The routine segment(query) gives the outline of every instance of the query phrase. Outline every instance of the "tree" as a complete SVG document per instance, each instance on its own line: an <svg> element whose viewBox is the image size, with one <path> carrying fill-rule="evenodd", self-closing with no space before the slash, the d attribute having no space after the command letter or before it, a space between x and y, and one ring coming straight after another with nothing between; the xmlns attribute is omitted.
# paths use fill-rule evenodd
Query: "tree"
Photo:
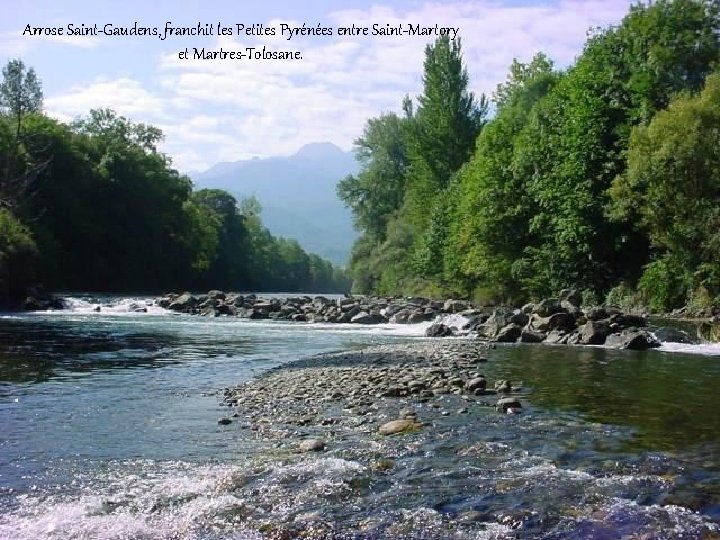
<svg viewBox="0 0 720 540"><path fill-rule="evenodd" d="M544 74L552 73L553 69L553 61L543 53L541 52L535 55L529 63L521 63L517 59L513 59L506 82L498 85L496 91L493 95L493 99L499 109L517 99L518 93L524 88L526 84Z"/></svg>
<svg viewBox="0 0 720 540"><path fill-rule="evenodd" d="M14 208L23 202L37 176L47 167L49 160L36 159L39 149L36 141L28 137L21 137L23 119L28 115L41 112L43 95L41 85L33 69L27 69L21 60L12 60L2 69L3 79L0 85L0 140L0 206L7 208ZM14 131L14 137L10 134Z"/></svg>
<svg viewBox="0 0 720 540"><path fill-rule="evenodd" d="M488 106L487 100L483 94L477 102L473 93L468 90L468 76L463 61L460 40L443 36L426 47L425 54L422 96L418 96L418 104L409 138L410 169L407 175L407 216L417 231L422 230L429 220L428 208L432 208L434 199L450 182L453 175L467 160L474 150L476 139L485 122Z"/></svg>
<svg viewBox="0 0 720 540"><path fill-rule="evenodd" d="M625 153L633 126L646 122L678 92L698 89L720 55L717 13L710 9L710 3L693 0L660 1L648 6L635 5L620 25L597 33L590 38L577 62L547 96L534 109L522 136L529 143L517 164L519 172L527 178L527 192L536 210L530 221L530 231L537 241L528 246L515 268L517 277L526 289L539 297L569 286L605 291L621 280L635 281L649 254L646 239L637 233L631 223L607 220L607 190L614 178L626 169Z"/></svg>
<svg viewBox="0 0 720 540"><path fill-rule="evenodd" d="M649 237L655 252L654 259L644 270L640 285L647 302L656 309L667 310L687 302L694 288L704 287L715 299L720 300L720 221L720 73L709 76L702 92L696 96L681 96L671 103L667 110L659 112L647 126L640 125L633 130L630 140L627 172L616 178L609 192L612 200L611 212L615 218L634 221Z"/></svg>
<svg viewBox="0 0 720 540"><path fill-rule="evenodd" d="M5 114L12 117L15 121L16 131L16 139L20 139L21 124L22 118L27 114L40 112L42 108L43 96L40 82L37 77L33 68L27 69L22 61L17 59L9 61L2 71L3 80L0 84L0 109Z"/></svg>
<svg viewBox="0 0 720 540"><path fill-rule="evenodd" d="M244 218L239 212L236 199L226 191L215 189L204 189L193 193L192 198L193 202L209 210L212 216L212 222L216 224L214 234L215 251L199 280L205 287L219 287L240 290L246 287L248 275L247 258L249 240Z"/></svg>
<svg viewBox="0 0 720 540"><path fill-rule="evenodd" d="M523 297L522 288L515 277L513 266L523 255L524 249L535 242L529 230L530 221L535 211L534 205L527 193L528 173L520 165L526 160L525 154L533 147L533 141L520 136L531 118L533 109L556 85L561 76L552 71L552 63L540 52L528 65L514 61L506 82L498 87L499 110L496 116L483 130L478 140L477 149L468 163L460 172L456 206L449 228L449 237L446 241L446 273L456 287L485 301L506 301Z"/></svg>
<svg viewBox="0 0 720 540"><path fill-rule="evenodd" d="M410 117L401 118L392 113L368 120L363 136L355 141L355 154L361 165L361 172L355 176L349 176L339 182L337 188L338 197L352 210L357 228L379 241L384 241L388 218L401 207L405 194L405 177L409 164L406 135Z"/></svg>
<svg viewBox="0 0 720 540"><path fill-rule="evenodd" d="M88 117L74 121L73 126L75 132L95 137L104 142L107 147L118 146L122 147L129 146L135 147L147 153L158 154L157 145L165 139L162 131L156 127L134 122L110 109L103 108L90 110Z"/></svg>

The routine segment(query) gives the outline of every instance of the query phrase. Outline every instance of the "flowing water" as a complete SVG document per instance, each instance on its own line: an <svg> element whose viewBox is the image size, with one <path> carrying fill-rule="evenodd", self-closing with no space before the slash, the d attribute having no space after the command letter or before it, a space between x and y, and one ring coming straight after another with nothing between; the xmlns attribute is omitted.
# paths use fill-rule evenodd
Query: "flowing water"
<svg viewBox="0 0 720 540"><path fill-rule="evenodd" d="M612 351L601 347L501 346L488 352L487 378L522 380L527 394L524 414L506 417L482 408L448 416L443 422L410 437L384 439L373 436L338 442L327 453L297 455L234 424L217 425L228 408L221 406L221 389L306 355L421 339L425 325L363 327L195 317L171 314L149 304L147 299L98 299L107 306L94 313L94 301L82 297L66 311L7 315L0 318L0 538L207 539L283 537L281 525L291 523L308 538L720 538L720 416L717 411L720 382L720 345L667 343L657 352ZM393 471L381 474L371 467L372 459L393 460ZM148 303L147 314L133 311Z"/></svg>

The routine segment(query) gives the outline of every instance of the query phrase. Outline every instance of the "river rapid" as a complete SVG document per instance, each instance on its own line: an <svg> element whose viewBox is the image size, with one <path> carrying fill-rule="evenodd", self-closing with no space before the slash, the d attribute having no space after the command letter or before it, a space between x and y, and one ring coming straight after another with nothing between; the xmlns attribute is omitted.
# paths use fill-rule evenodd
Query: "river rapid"
<svg viewBox="0 0 720 540"><path fill-rule="evenodd" d="M154 539L341 538L720 538L720 416L716 411L720 379L720 345L664 343L659 350L636 352L592 347L504 344L488 350L482 368L487 379L522 381L523 415L504 415L475 403L443 402L437 410L423 409L420 415L433 420L423 431L400 437L384 437L360 431L356 437L336 437L323 453L299 454L289 442L265 439L238 420L223 426L216 421L230 412L222 402L223 390L303 357L371 346L430 342L422 337L428 324L370 326L296 323L178 315L159 309L147 298L94 298L86 296L72 299L69 310L0 315L0 539Z"/></svg>

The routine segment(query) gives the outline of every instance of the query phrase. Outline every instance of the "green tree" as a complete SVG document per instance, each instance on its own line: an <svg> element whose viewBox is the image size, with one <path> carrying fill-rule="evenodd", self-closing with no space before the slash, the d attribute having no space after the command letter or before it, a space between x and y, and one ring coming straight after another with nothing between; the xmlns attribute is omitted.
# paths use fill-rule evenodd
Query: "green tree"
<svg viewBox="0 0 720 540"><path fill-rule="evenodd" d="M33 69L27 69L21 60L11 60L2 70L3 79L0 83L0 157L0 207L13 208L24 202L27 194L31 189L37 177L47 166L49 161L37 160L38 146L32 137L23 137L22 132L23 120L29 115L40 114L43 97L40 83Z"/></svg>
<svg viewBox="0 0 720 540"><path fill-rule="evenodd" d="M16 59L9 61L2 71L3 80L0 84L0 111L14 119L16 130L16 139L20 138L22 118L27 114L36 113L42 111L43 96L40 82L33 68L28 69L21 60Z"/></svg>
<svg viewBox="0 0 720 540"><path fill-rule="evenodd" d="M209 210L212 216L211 222L215 224L215 246L214 254L199 280L206 287L216 287L241 290L247 287L247 254L249 241L244 219L239 211L236 199L230 194L225 191L217 189L203 189L192 194L192 202Z"/></svg>
<svg viewBox="0 0 720 540"><path fill-rule="evenodd" d="M647 301L658 310L666 310L687 302L694 288L703 287L720 301L720 231L720 90L720 73L709 76L702 92L695 96L681 96L671 103L667 110L659 112L647 126L638 126L633 130L629 146L627 171L616 178L609 192L612 200L612 215L616 218L633 222L648 235L654 249L654 260L646 267L640 284Z"/></svg>
<svg viewBox="0 0 720 540"><path fill-rule="evenodd" d="M354 176L349 176L338 183L337 190L338 196L353 212L356 228L380 242L384 240L389 217L401 207L405 196L405 179L409 163L407 145L407 135L409 116L402 118L390 113L369 120L365 128L363 136L355 141L355 154L362 167L360 173Z"/></svg>
<svg viewBox="0 0 720 540"><path fill-rule="evenodd" d="M527 195L528 172L519 165L526 159L525 155L534 143L520 135L531 117L533 109L555 86L560 76L552 70L552 63L540 52L527 65L514 60L506 83L500 84L496 93L499 109L497 115L483 130L478 140L477 149L467 165L460 172L455 207L449 228L450 234L446 246L447 274L456 287L467 294L474 294L482 301L507 301L523 297L521 285L515 277L514 264L523 257L524 250L535 242L529 230L530 221L535 211L533 202Z"/></svg>
<svg viewBox="0 0 720 540"><path fill-rule="evenodd" d="M553 72L553 62L548 56L541 52L533 57L530 62L526 64L514 59L510 67L508 76L505 82L499 84L493 96L493 100L499 109L518 100L520 92L524 90L528 83L543 75L546 75Z"/></svg>
<svg viewBox="0 0 720 540"><path fill-rule="evenodd" d="M417 231L422 230L429 220L428 208L432 208L435 198L450 182L452 177L467 160L474 150L476 139L486 119L488 104L484 94L477 100L472 92L468 90L468 76L463 62L460 39L451 40L445 35L426 47L425 54L423 82L423 92L418 98L418 105L410 131L409 143L410 169L407 174L406 215Z"/></svg>
<svg viewBox="0 0 720 540"><path fill-rule="evenodd" d="M609 221L604 214L608 200L605 193L614 178L625 171L625 153L632 127L646 121L667 104L674 94L683 90L697 90L718 59L718 19L709 2L677 0L634 6L620 26L596 33L588 41L582 55L547 97L536 106L522 135L529 144L517 166L527 179L527 191L536 210L530 221L530 232L535 238L515 267L518 280L534 295L544 295L569 285L604 291L621 280L634 281L648 256L648 245L643 235L638 235L630 223Z"/></svg>

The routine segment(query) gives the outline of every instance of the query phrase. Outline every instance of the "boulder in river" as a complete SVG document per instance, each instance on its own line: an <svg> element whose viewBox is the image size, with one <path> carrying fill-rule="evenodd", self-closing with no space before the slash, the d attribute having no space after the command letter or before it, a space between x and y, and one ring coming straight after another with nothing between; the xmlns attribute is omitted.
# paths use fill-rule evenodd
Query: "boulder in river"
<svg viewBox="0 0 720 540"><path fill-rule="evenodd" d="M697 342L693 339L692 339L687 332L673 327L658 327L654 332L654 334L660 342L671 342L688 344Z"/></svg>
<svg viewBox="0 0 720 540"><path fill-rule="evenodd" d="M451 328L441 323L436 323L427 328L425 332L425 337L443 337L452 336L453 332Z"/></svg>
<svg viewBox="0 0 720 540"><path fill-rule="evenodd" d="M579 343L590 345L603 345L610 330L608 322L600 320L589 320L586 324L579 328Z"/></svg>
<svg viewBox="0 0 720 540"><path fill-rule="evenodd" d="M494 341L498 342L511 343L516 341L522 335L522 329L518 324L512 323L507 325L500 330L494 340Z"/></svg>
<svg viewBox="0 0 720 540"><path fill-rule="evenodd" d="M558 344L566 342L568 336L567 333L559 330L553 330L548 333L544 341L549 344Z"/></svg>
<svg viewBox="0 0 720 540"><path fill-rule="evenodd" d="M532 329L542 332L548 332L557 329L566 329L574 327L574 317L568 313L564 312L559 312L547 317L542 317L538 314L534 314L530 322Z"/></svg>
<svg viewBox="0 0 720 540"><path fill-rule="evenodd" d="M622 331L620 334L612 334L606 337L605 346L631 350L645 350L651 348L655 348L660 346L659 341L651 334L644 330L636 330L631 329Z"/></svg>
<svg viewBox="0 0 720 540"><path fill-rule="evenodd" d="M382 316L378 314L372 314L365 311L360 311L359 313L353 316L350 320L351 323L356 324L377 324L382 322L386 322L386 319Z"/></svg>
<svg viewBox="0 0 720 540"><path fill-rule="evenodd" d="M545 299L540 302L534 306L533 313L535 313L542 317L548 317L563 310L558 299L551 298L549 299Z"/></svg>
<svg viewBox="0 0 720 540"><path fill-rule="evenodd" d="M545 334L525 328L522 331L519 340L522 343L538 343L542 342L545 338Z"/></svg>
<svg viewBox="0 0 720 540"><path fill-rule="evenodd" d="M411 312L407 319L407 323L412 324L423 322L431 321L435 318L436 314L431 308L421 309L423 308L418 308Z"/></svg>
<svg viewBox="0 0 720 540"><path fill-rule="evenodd" d="M443 311L447 313L459 313L468 309L468 304L459 300L448 299L444 302L443 307Z"/></svg>
<svg viewBox="0 0 720 540"><path fill-rule="evenodd" d="M561 303L566 302L571 305L575 307L580 307L582 302L582 296L577 289L562 289L559 294L559 299Z"/></svg>
<svg viewBox="0 0 720 540"><path fill-rule="evenodd" d="M400 434L414 431L420 428L420 424L411 419L398 419L386 423L379 427L378 432L382 435L387 435Z"/></svg>
<svg viewBox="0 0 720 540"><path fill-rule="evenodd" d="M515 414L521 411L522 405L519 400L513 397L506 397L498 400L495 407L498 412L509 414Z"/></svg>
<svg viewBox="0 0 720 540"><path fill-rule="evenodd" d="M65 308L64 307L62 300L52 296L28 296L23 303L23 309L30 311L44 311L50 309L57 310Z"/></svg>
<svg viewBox="0 0 720 540"><path fill-rule="evenodd" d="M168 309L175 311L185 312L190 310L198 305L198 299L191 294L186 292L175 299L173 302L168 305Z"/></svg>
<svg viewBox="0 0 720 540"><path fill-rule="evenodd" d="M470 392L473 392L477 390L485 390L487 385L487 380L483 377L476 377L466 382L465 389Z"/></svg>

